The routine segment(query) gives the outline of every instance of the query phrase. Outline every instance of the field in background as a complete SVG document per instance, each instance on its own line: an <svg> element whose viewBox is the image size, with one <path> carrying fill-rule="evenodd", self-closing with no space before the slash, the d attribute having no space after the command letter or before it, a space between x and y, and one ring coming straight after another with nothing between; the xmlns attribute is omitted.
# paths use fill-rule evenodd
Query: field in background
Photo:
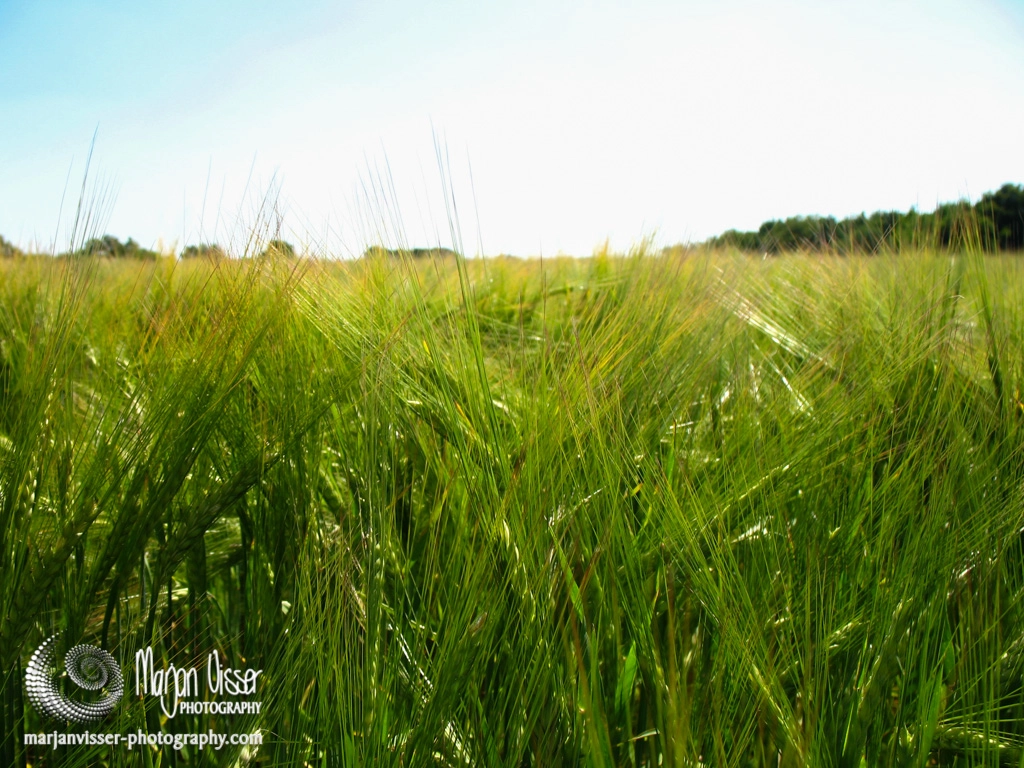
<svg viewBox="0 0 1024 768"><path fill-rule="evenodd" d="M1024 263L1019 258L926 252L887 257L750 257L697 250L684 256L601 255L589 260L404 261L385 257L340 264L281 259L141 262L32 258L0 261L0 765L181 765L830 766L1021 765L1024 758L1024 338ZM169 721L134 696L134 679L113 718L92 731L264 731L263 747L217 753L22 748L20 733L51 729L25 701L21 676L31 651L58 629L68 641L105 646L129 671L136 650L151 644L164 664L201 665L214 647L238 666L260 668L260 716L179 716Z"/></svg>

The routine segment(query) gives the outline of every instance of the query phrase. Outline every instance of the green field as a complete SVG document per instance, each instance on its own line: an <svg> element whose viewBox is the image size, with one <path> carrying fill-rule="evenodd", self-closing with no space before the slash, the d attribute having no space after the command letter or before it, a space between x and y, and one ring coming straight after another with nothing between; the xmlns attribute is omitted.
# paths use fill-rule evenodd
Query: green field
<svg viewBox="0 0 1024 768"><path fill-rule="evenodd" d="M278 258L139 262L26 256L0 263L0 765L123 766L913 766L1024 765L1024 263L1019 257L925 251L892 256L747 256L725 251L652 254L636 253L579 260L407 260L385 257L338 263ZM85 730L41 718L25 698L23 671L34 649L59 630L62 651L79 641L110 650L125 672L125 699L93 732L263 732L262 747L220 749L25 747L24 733ZM133 659L146 646L163 665L202 666L213 648L234 667L258 669L259 715L163 715L156 698L136 696Z"/></svg>

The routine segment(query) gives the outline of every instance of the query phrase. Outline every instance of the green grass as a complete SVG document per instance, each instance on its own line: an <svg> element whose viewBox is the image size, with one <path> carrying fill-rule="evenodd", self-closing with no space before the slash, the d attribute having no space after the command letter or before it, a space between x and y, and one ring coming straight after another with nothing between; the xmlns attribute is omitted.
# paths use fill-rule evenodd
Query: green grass
<svg viewBox="0 0 1024 768"><path fill-rule="evenodd" d="M1017 258L927 252L860 258L789 256L757 261L726 252L657 257L640 251L575 260L411 263L388 259L343 263L272 260L133 263L25 258L0 264L0 765L912 766L1024 765L1024 404L1024 263ZM122 661L128 694L105 730L263 730L260 750L205 752L22 749L19 733L49 728L23 699L21 671L33 649L57 629L67 641L101 644ZM165 662L191 666L216 647L236 664L262 669L260 717L182 716L163 723L158 707L134 697L133 653L149 644Z"/></svg>

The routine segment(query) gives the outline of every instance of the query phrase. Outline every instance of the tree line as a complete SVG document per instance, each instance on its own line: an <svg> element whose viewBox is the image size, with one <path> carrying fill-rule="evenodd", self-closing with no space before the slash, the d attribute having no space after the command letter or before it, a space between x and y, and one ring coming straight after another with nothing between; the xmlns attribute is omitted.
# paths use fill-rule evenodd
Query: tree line
<svg viewBox="0 0 1024 768"><path fill-rule="evenodd" d="M119 259L156 260L161 254L154 250L143 247L131 238L123 242L111 235L90 239L77 249L57 254L58 258L79 257L95 257ZM218 244L190 244L180 253L180 258L187 260L201 258L212 260L218 260L227 257L226 251ZM258 255L260 257L279 255L291 258L295 256L295 248L289 243L282 240L270 240ZM27 255L23 251L0 236L0 258L11 258Z"/></svg>
<svg viewBox="0 0 1024 768"><path fill-rule="evenodd" d="M730 230L705 242L714 247L733 247L743 250L762 253L807 250L842 252L873 252L924 247L956 247L973 244L990 251L1024 251L1024 186L1007 183L997 191L986 193L974 206L965 200L938 206L933 213L885 211L838 220L834 217L802 216L766 221L755 231Z"/></svg>
<svg viewBox="0 0 1024 768"><path fill-rule="evenodd" d="M87 240L81 247L72 251L59 253L57 257L95 257L121 259L154 260L161 256L158 252L141 246L131 238L123 243L111 234ZM363 254L364 258L384 257L399 258L404 255L415 259L438 258L450 258L456 255L452 249L440 247L401 249L388 249L378 245L367 247ZM219 260L227 257L227 251L215 243L188 244L181 252L179 258L186 260L196 259ZM275 239L267 242L256 257L281 256L293 258L297 255L293 245L281 239ZM0 236L0 258L9 258L25 255L23 251Z"/></svg>
<svg viewBox="0 0 1024 768"><path fill-rule="evenodd" d="M799 216L765 222L755 231L729 230L705 242L712 247L732 247L751 252L766 253L806 250L852 253L927 247L949 248L971 244L990 251L1024 251L1024 186L1007 183L997 191L985 193L974 205L965 200L940 205L932 213L919 213L913 208L906 212L880 211L839 220L830 216ZM110 234L86 241L80 248L59 256L93 256L123 259L152 260L159 256L158 252L143 247L130 238L123 243ZM216 260L227 255L217 244L188 245L180 255L182 259L202 258ZM294 258L295 250L291 243L276 239L268 242L259 257L277 255ZM416 248L405 252L415 258L452 256L453 252L445 248ZM0 258L10 258L25 254L0 235ZM371 245L363 257L382 256L397 257L401 252Z"/></svg>

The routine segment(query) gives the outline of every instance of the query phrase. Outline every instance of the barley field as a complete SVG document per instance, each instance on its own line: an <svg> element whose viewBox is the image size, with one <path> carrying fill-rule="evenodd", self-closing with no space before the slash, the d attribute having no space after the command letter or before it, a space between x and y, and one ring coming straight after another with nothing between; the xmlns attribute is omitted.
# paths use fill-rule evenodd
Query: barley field
<svg viewBox="0 0 1024 768"><path fill-rule="evenodd" d="M350 261L274 258L139 262L28 256L0 262L0 766L1024 766L1024 264L1018 256L922 250L899 255L750 257L726 250L653 253L641 247L628 254L541 260L376 257ZM61 653L78 642L109 650L124 672L124 697L110 716L87 727L48 720L26 698L25 671L34 650L57 632ZM159 667L204 668L213 649L230 667L255 670L259 713L166 715L157 697L138 694L136 653L147 647ZM261 733L261 745L43 748L25 737L55 730L71 733ZM55 685L71 699L80 694L61 676Z"/></svg>

